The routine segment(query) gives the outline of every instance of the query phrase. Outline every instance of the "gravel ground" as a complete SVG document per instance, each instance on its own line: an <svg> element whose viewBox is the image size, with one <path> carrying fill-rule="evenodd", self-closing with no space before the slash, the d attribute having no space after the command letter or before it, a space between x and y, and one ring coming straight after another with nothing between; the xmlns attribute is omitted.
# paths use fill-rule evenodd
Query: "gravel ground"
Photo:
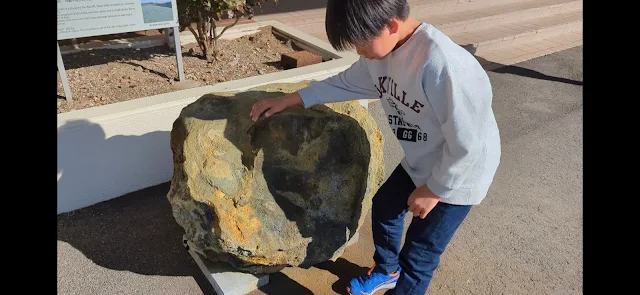
<svg viewBox="0 0 640 295"><path fill-rule="evenodd" d="M203 85L209 85L283 70L279 63L282 54L297 50L290 41L278 39L271 31L271 27L265 27L259 33L230 40L219 40L218 45L221 53L220 60L211 64L200 57L200 50L197 44L189 44L182 47L184 70L187 81L179 82L175 55L175 51L167 46L138 49L105 49L66 54L63 57L70 86L73 96L73 102L67 102L60 78L58 76L58 103L57 112L62 113L74 110L109 104L183 89Z"/></svg>

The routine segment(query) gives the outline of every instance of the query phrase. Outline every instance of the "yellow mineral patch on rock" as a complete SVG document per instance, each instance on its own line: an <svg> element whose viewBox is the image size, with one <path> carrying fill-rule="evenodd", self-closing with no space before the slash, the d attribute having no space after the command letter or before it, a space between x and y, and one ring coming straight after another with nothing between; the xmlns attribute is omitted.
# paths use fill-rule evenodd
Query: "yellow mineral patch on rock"
<svg viewBox="0 0 640 295"><path fill-rule="evenodd" d="M218 198L218 193L216 193L216 213L219 217L219 226L222 232L221 234L227 236L231 242L242 245L254 236L260 227L260 222L258 218L253 215L253 211L250 206L245 206L237 208L233 205L233 201L222 198L223 199ZM228 203L223 206L218 205L223 202Z"/></svg>
<svg viewBox="0 0 640 295"><path fill-rule="evenodd" d="M215 199L218 201L222 200L224 198L225 194L220 190L216 190L215 193Z"/></svg>

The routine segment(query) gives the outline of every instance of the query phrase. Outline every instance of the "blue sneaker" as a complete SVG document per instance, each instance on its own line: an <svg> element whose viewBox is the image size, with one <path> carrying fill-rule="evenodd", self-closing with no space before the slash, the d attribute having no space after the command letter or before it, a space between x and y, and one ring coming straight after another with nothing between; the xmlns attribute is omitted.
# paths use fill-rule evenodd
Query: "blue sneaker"
<svg viewBox="0 0 640 295"><path fill-rule="evenodd" d="M372 294L381 289L392 289L395 287L401 271L400 266L397 271L389 275L378 272L374 272L375 264L368 272L366 276L359 277L352 279L347 289L348 294L353 295L368 295Z"/></svg>

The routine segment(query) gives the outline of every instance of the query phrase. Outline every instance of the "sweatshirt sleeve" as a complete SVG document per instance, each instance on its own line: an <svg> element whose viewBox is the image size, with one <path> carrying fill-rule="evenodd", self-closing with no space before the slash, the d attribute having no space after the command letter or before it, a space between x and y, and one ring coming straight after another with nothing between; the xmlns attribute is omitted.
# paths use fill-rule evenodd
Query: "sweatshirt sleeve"
<svg viewBox="0 0 640 295"><path fill-rule="evenodd" d="M435 164L431 175L426 184L429 189L437 195L444 199L450 196L453 191L459 189L477 161L482 156L487 127L487 122L490 122L492 93L490 83L483 69L475 71L469 70L477 67L476 65L452 67L448 65L443 53L436 48L432 53L432 57L424 67L423 85L426 95L436 114L444 140L442 156ZM462 61L454 61L458 63Z"/></svg>
<svg viewBox="0 0 640 295"><path fill-rule="evenodd" d="M363 57L360 57L357 61L344 71L336 75L320 81L313 81L306 87L298 91L303 101L305 109L314 105L334 102L338 102L361 99L370 99L378 96Z"/></svg>

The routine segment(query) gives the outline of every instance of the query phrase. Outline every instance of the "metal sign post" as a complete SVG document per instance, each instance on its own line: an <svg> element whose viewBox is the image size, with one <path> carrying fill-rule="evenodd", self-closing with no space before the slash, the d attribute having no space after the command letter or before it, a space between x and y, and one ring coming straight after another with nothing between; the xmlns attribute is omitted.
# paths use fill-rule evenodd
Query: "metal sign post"
<svg viewBox="0 0 640 295"><path fill-rule="evenodd" d="M66 72L64 66L62 57L59 45L59 43L57 43L57 67L62 83L65 94L66 100L68 101L72 101L72 96L70 88L68 84L68 82Z"/></svg>
<svg viewBox="0 0 640 295"><path fill-rule="evenodd" d="M181 49L180 34L179 28L180 27L176 26L172 28L174 38L176 54L177 64L178 69L179 79L181 82L185 79L183 66L183 62Z"/></svg>

